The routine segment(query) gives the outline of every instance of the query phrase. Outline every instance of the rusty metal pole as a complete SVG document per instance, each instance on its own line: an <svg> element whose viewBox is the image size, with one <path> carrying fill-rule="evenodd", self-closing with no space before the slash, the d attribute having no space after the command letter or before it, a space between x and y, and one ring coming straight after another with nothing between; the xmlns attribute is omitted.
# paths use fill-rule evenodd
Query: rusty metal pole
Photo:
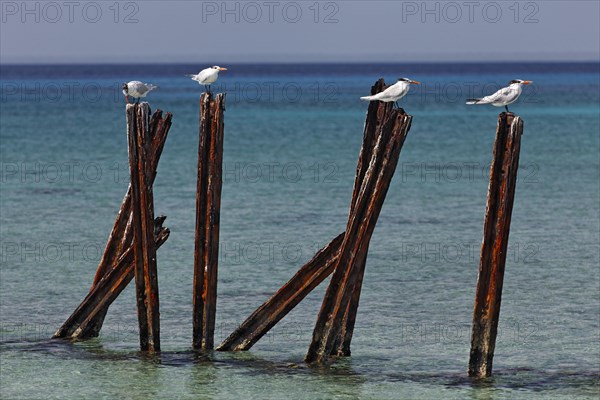
<svg viewBox="0 0 600 400"><path fill-rule="evenodd" d="M470 356L468 374L472 377L486 377L491 375L500 309L504 273L511 218L518 170L521 137L523 133L523 122L520 117L504 112L499 115L491 169L484 226L484 231L474 309Z"/></svg>

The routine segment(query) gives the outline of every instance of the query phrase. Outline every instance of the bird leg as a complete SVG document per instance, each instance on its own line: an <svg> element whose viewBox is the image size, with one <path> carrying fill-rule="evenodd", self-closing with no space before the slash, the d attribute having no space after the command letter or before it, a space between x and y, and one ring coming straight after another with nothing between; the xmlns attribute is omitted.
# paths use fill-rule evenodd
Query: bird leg
<svg viewBox="0 0 600 400"><path fill-rule="evenodd" d="M506 112L509 113L511 112L509 110L506 104L505 106Z"/></svg>

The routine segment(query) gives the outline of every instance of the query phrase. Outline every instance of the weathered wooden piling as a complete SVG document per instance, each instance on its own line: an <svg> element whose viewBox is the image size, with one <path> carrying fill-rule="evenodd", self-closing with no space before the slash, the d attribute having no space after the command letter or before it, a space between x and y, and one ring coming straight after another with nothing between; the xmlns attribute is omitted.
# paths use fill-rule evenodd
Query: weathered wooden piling
<svg viewBox="0 0 600 400"><path fill-rule="evenodd" d="M202 93L200 100L200 129L198 159L198 170L196 198L196 220L193 289L193 348L197 349L210 350L214 348L214 336L216 309L220 211L222 180L222 170L224 123L224 94L217 94L214 100L211 93Z"/></svg>
<svg viewBox="0 0 600 400"><path fill-rule="evenodd" d="M349 215L353 215L360 189L362 185L375 147L377 135L388 112L389 105L381 102L370 102L368 108L363 135L363 141L359 155L356 174L350 207ZM331 355L340 356L350 356L351 353L350 346L358 308L368 250L368 244L364 251L364 258L362 255L359 261L358 272L356 284L344 315L340 332L332 349ZM385 83L383 79L379 79L371 89L371 95L377 94L385 89Z"/></svg>
<svg viewBox="0 0 600 400"><path fill-rule="evenodd" d="M116 261L123 253L132 239L131 221L132 217L131 210L131 183L123 200L100 263L94 279L93 286L97 284ZM161 110L156 110L150 121L149 129L151 140L150 165L148 178L151 181L148 183L153 184L156 174L159 160L163 150L167 135L171 125L172 113L167 113L163 119Z"/></svg>
<svg viewBox="0 0 600 400"><path fill-rule="evenodd" d="M239 327L220 344L217 350L224 351L243 351L248 350L317 286L333 272L338 259L340 249L345 233L341 233L328 244L316 253L312 259L300 268L296 274L272 296L248 317ZM379 122L382 118L384 103L371 102L368 109L363 136L363 142L360 153L351 207L352 212L359 188L362 181L371 156L374 144L373 140ZM384 83L381 78L372 89L373 94L383 90ZM351 326L349 336L351 336L354 319L346 325ZM353 304L358 304L358 298ZM355 317L354 313L350 318Z"/></svg>
<svg viewBox="0 0 600 400"><path fill-rule="evenodd" d="M470 356L468 374L472 377L485 377L491 375L500 309L504 273L511 218L516 184L520 150L520 143L523 132L523 122L521 118L510 113L503 112L499 116L493 154L488 191L487 205L484 223L484 230L474 308Z"/></svg>
<svg viewBox="0 0 600 400"><path fill-rule="evenodd" d="M339 347L346 337L342 327L345 315L351 317L353 310L348 309L351 299L356 296L357 283L362 277L367 249L399 158L400 151L410 128L412 117L399 110L393 109L391 104L385 104L383 122L378 132L372 155L349 219L340 255L322 304L313 333L313 338L305 359L307 363L327 361L332 353L338 353L334 348L337 342ZM345 322L350 326L350 317Z"/></svg>
<svg viewBox="0 0 600 400"><path fill-rule="evenodd" d="M134 270L141 351L160 351L160 331L158 279L157 273L156 250L154 238L154 206L152 186L148 178L150 166L150 147L151 139L149 133L150 113L149 104L145 102L140 104L127 104L127 113L128 143L129 157L132 212L133 250Z"/></svg>
<svg viewBox="0 0 600 400"><path fill-rule="evenodd" d="M334 271L339 262L340 253L348 231L337 237L322 249L270 298L254 312L219 346L217 350L247 350L251 347L305 297L309 293ZM410 126L411 117L399 110L393 110L390 103L370 102L363 135L363 144L360 153L350 211L351 219L354 214L359 197L366 199L372 192L364 193L363 182L369 170L377 140L381 140L381 133L385 126L385 140L390 139L390 132L401 132L400 136L396 135L394 142L398 152ZM360 290L368 246L368 240L365 240L356 261L356 281L342 316L341 328L334 337L335 345L330 347L330 353L336 355L348 355L360 294ZM391 179L390 170L393 175L393 168L387 170L379 184L376 198L382 203L385 194L382 189L388 190L384 181ZM379 80L371 90L374 95L385 88L384 80ZM366 230L371 234L374 223ZM382 157L378 156L377 162L382 164ZM374 207L380 208L381 204L377 201ZM381 144L377 149L382 149L385 145ZM402 126L395 126L398 122ZM375 215L373 209L371 215ZM357 219L357 223L362 223Z"/></svg>
<svg viewBox="0 0 600 400"><path fill-rule="evenodd" d="M121 206L101 260L97 270L94 282L89 292L82 302L54 335L55 338L84 339L98 336L108 309L113 302L134 277L131 187L131 183ZM157 110L153 115L148 126L151 138L150 157L148 161L147 181L151 186L156 175L158 163L171 125L172 114L167 113L163 119L162 110ZM158 249L168 238L170 231L162 226L166 216L156 218L153 222L153 239Z"/></svg>

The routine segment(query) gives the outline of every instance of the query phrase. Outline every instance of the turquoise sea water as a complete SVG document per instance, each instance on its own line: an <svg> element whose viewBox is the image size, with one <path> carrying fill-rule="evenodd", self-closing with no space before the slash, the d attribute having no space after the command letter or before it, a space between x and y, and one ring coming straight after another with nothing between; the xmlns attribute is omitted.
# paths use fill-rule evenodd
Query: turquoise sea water
<svg viewBox="0 0 600 400"><path fill-rule="evenodd" d="M124 398L306 399L323 398L424 399L597 398L600 390L600 211L599 184L600 88L598 64L345 65L228 65L214 90L227 92L227 98L216 343L222 340L320 248L345 228L366 107L359 99L380 76L391 82L403 75L422 82L400 104L415 118L372 240L350 359L340 360L329 368L310 368L303 363L326 284L321 285L248 352L199 354L191 351L191 295L198 126L198 99L201 89L182 74L197 72L197 66L173 65L135 66L1 66L0 137L1 174L0 219L0 397L5 399ZM147 98L152 106L175 114L154 187L156 214L165 214L172 236L158 252L162 353L152 358L139 353L134 290L131 284L112 305L99 338L75 344L48 339L86 295L128 182L124 103L119 84L135 78L161 86ZM516 77L535 81L510 108L524 119L525 125L510 237L493 378L473 382L466 377L470 340L470 329L493 140L499 108L464 106L464 99L493 91Z"/></svg>

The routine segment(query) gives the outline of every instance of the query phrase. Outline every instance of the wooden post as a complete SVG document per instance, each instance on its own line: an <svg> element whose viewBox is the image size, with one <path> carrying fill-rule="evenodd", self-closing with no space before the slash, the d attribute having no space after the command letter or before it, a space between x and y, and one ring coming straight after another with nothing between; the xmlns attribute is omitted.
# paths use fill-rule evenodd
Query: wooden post
<svg viewBox="0 0 600 400"><path fill-rule="evenodd" d="M360 190L362 185L375 147L377 135L390 109L390 104L375 101L369 103L363 135L363 141L359 156L349 215L353 214ZM332 349L331 355L342 356L351 356L350 346L358 308L368 250L368 244L359 260L358 272L356 284L344 315L340 332ZM371 94L373 95L385 90L386 87L383 79L379 79L371 89Z"/></svg>
<svg viewBox="0 0 600 400"><path fill-rule="evenodd" d="M342 233L321 250L266 302L255 311L219 346L217 350L229 351L248 350L266 333L302 300L309 293L334 271L339 259L341 247L346 233ZM350 207L350 215L354 215L354 209L375 148L376 141L385 121L390 120L391 104L371 102L368 110L363 137L363 144L360 153L352 200ZM336 337L336 344L331 350L332 355L343 351L348 355L360 292L360 284L364 270L368 242L357 259L358 272L357 279L350 301L344 313L341 330ZM380 79L372 89L372 94L378 93L385 88L384 80ZM409 116L405 127L407 131L411 122ZM397 111L404 115L403 111Z"/></svg>
<svg viewBox="0 0 600 400"><path fill-rule="evenodd" d="M92 287L100 281L126 250L132 239L131 222L132 222L131 205L131 186L130 184L123 200L104 252L96 273ZM162 110L157 110L151 118L149 131L152 139L150 157L149 183L153 184L156 174L158 164L171 123L172 117L172 113L167 113L164 119L162 116Z"/></svg>
<svg viewBox="0 0 600 400"><path fill-rule="evenodd" d="M160 352L159 296L156 257L156 248L154 238L154 210L152 186L149 179L150 161L150 147L151 139L149 135L150 111L148 103L144 102L140 104L127 104L127 115L128 141L131 189L134 273L140 335L140 346L143 351Z"/></svg>
<svg viewBox="0 0 600 400"><path fill-rule="evenodd" d="M85 339L98 336L108 309L112 303L133 278L133 258L131 200L131 184L122 203L99 266L92 286L88 294L81 303L55 334L53 338ZM149 176L150 184L154 181L156 175L158 163L171 125L172 113L167 113L163 119L162 110L158 110L153 114L150 124L150 130L152 140ZM157 249L168 239L169 229L162 226L166 217L162 216L155 219L154 224L154 238Z"/></svg>
<svg viewBox="0 0 600 400"><path fill-rule="evenodd" d="M472 377L483 377L490 376L492 372L492 366L500 309L504 273L509 233L517 176L520 148L520 142L523 131L523 120L515 114L502 112L499 116L488 190L487 205L484 226L484 231L474 309L469 367L468 374Z"/></svg>
<svg viewBox="0 0 600 400"><path fill-rule="evenodd" d="M356 297L357 282L362 278L368 245L399 158L400 151L410 127L412 117L399 110L394 110L390 104L385 106L383 122L377 136L372 156L350 215L340 255L324 299L313 334L313 339L305 359L306 362L325 362L334 351L334 347L342 339L344 318L349 315L348 308L351 298Z"/></svg>
<svg viewBox="0 0 600 400"><path fill-rule="evenodd" d="M198 161L198 173L196 199L196 220L194 266L193 299L193 348L197 349L210 350L214 348L214 334L216 310L220 209L222 181L223 140L224 130L224 94L218 94L213 101L211 93L202 93L200 100L200 131Z"/></svg>
<svg viewBox="0 0 600 400"><path fill-rule="evenodd" d="M316 254L310 261L300 268L296 274L270 298L255 311L226 339L218 346L217 351L243 351L248 350L265 334L297 305L301 300L324 280L333 270L339 254L340 247L344 237L344 232L320 250Z"/></svg>

